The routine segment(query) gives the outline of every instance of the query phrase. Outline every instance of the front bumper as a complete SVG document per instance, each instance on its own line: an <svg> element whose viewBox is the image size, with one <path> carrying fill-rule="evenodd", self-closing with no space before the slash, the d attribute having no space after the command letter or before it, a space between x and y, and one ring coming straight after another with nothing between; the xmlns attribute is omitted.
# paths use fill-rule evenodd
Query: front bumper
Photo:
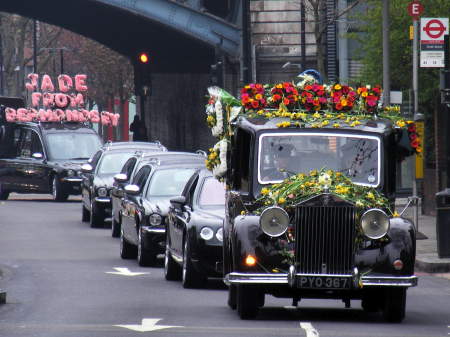
<svg viewBox="0 0 450 337"><path fill-rule="evenodd" d="M68 193L71 194L81 194L81 186L82 178L76 177L64 177L60 180L64 190Z"/></svg>
<svg viewBox="0 0 450 337"><path fill-rule="evenodd" d="M224 282L228 285L232 284L265 285L282 285L291 286L292 282L290 282L292 276L287 273L243 273L233 272L224 276ZM342 276L347 277L352 280L353 284L358 284L363 287L385 287L383 286L389 287L393 286L396 287L412 287L417 285L418 281L417 276L396 276L368 275L357 276L347 275L339 275ZM294 277L311 276L329 276L327 275L317 275L295 274Z"/></svg>

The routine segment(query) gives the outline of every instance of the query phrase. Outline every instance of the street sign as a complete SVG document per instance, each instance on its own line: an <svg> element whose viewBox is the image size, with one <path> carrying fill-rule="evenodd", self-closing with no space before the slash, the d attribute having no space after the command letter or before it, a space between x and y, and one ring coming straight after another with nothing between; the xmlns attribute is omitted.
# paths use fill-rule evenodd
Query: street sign
<svg viewBox="0 0 450 337"><path fill-rule="evenodd" d="M420 67L431 68L439 68L445 66L444 57L444 36L448 34L449 28L449 18L421 18L420 41Z"/></svg>
<svg viewBox="0 0 450 337"><path fill-rule="evenodd" d="M413 1L408 4L408 13L413 19L414 20L418 20L418 19L423 12L424 10L424 6L417 0Z"/></svg>

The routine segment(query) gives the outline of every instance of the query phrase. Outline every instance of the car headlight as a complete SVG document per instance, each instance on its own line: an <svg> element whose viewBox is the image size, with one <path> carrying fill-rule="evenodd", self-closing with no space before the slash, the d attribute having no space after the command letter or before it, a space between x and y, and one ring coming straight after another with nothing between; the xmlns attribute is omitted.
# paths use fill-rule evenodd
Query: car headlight
<svg viewBox="0 0 450 337"><path fill-rule="evenodd" d="M69 177L73 177L75 175L75 171L70 169L67 171L67 176Z"/></svg>
<svg viewBox="0 0 450 337"><path fill-rule="evenodd" d="M390 226L389 219L385 212L379 209L370 209L363 214L361 218L361 225L363 232L368 238L373 239L378 239L383 237L388 231Z"/></svg>
<svg viewBox="0 0 450 337"><path fill-rule="evenodd" d="M273 237L278 237L285 233L288 228L289 222L289 217L286 211L279 207L271 207L264 210L261 215L259 221L261 229L266 235Z"/></svg>
<svg viewBox="0 0 450 337"><path fill-rule="evenodd" d="M101 187L97 189L97 192L98 196L102 197L106 197L108 193L107 188L103 187Z"/></svg>
<svg viewBox="0 0 450 337"><path fill-rule="evenodd" d="M148 221L150 226L156 226L161 225L162 221L162 216L160 214L154 213L150 215Z"/></svg>
<svg viewBox="0 0 450 337"><path fill-rule="evenodd" d="M203 227L200 232L200 237L205 240L210 240L212 239L214 235L214 231L209 227Z"/></svg>
<svg viewBox="0 0 450 337"><path fill-rule="evenodd" d="M223 228L219 228L216 233L216 237L218 241L223 242Z"/></svg>

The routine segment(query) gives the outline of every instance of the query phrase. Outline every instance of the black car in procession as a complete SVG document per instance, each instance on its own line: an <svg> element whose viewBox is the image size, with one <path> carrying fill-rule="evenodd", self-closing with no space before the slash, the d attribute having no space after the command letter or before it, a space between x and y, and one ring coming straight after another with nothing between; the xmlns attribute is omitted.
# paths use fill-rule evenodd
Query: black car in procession
<svg viewBox="0 0 450 337"><path fill-rule="evenodd" d="M167 217L171 197L180 195L187 182L197 169L204 168L206 158L202 155L198 155L198 160L194 163L191 154L186 158L179 154L176 158L158 159L141 167L129 185L125 186L125 193L120 212L121 222L120 245L120 256L125 259L130 258L137 258L139 265L145 266L155 264L158 254L165 253L165 237Z"/></svg>
<svg viewBox="0 0 450 337"><path fill-rule="evenodd" d="M119 237L121 226L120 209L124 195L124 187L133 181L135 175L142 165L150 163L154 163L162 159L166 162L169 158L173 158L175 161L181 154L186 161L190 158L196 163L199 159L199 154L203 154L200 150L196 153L177 152L168 151L159 153L147 152L137 153L131 156L124 164L120 172L114 176L114 181L111 193L112 214L111 227L111 233L112 237Z"/></svg>
<svg viewBox="0 0 450 337"><path fill-rule="evenodd" d="M279 128L280 123L289 122L288 118L263 119L241 116L237 119L231 140L232 148L227 165L226 180L230 188L227 192L226 218L224 224L224 276L229 288L228 305L244 319L255 317L263 305L265 294L292 299L295 306L301 298L327 298L342 299L348 307L351 299L360 299L364 310L370 312L381 311L388 321L400 322L405 316L406 292L408 288L417 285L417 278L414 274L415 250L415 228L413 222L398 215L388 216L388 206L394 204L397 156L400 152L398 131L390 120L381 119L363 120L353 126L338 121L338 126L325 124L321 127L305 125L300 128ZM350 201L343 196L358 188L370 202ZM308 192L315 188L318 192L288 207L289 198L295 199L300 191ZM277 198L280 192L282 188L287 198Z"/></svg>
<svg viewBox="0 0 450 337"><path fill-rule="evenodd" d="M10 123L6 122L1 125L0 142L0 200L6 200L11 192L26 193L51 193L55 201L66 201L69 195L76 195L81 193L81 167L102 144L98 135L93 129L82 123L64 122L18 122Z"/></svg>
<svg viewBox="0 0 450 337"><path fill-rule="evenodd" d="M181 195L171 199L171 206L169 210L166 232L165 275L166 280L177 280L181 276L183 287L187 288L203 286L208 277L219 277L223 276L222 263L223 221L225 214L225 189L224 184L218 181L208 169L202 169L194 174L187 183Z"/></svg>
<svg viewBox="0 0 450 337"><path fill-rule="evenodd" d="M90 158L88 162L82 166L83 175L82 188L82 221L90 221L91 227L102 227L106 218L109 218L111 213L111 202L110 193L114 181L113 176L119 172L127 159L134 154L150 151L155 152L164 151L167 149L158 142L154 143L150 142L122 142L112 143L110 142L105 145Z"/></svg>

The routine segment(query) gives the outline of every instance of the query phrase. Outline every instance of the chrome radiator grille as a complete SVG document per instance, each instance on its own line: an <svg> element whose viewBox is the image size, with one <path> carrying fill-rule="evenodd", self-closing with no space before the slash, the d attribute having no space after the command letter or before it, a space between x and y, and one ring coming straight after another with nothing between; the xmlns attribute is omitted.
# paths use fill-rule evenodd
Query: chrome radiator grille
<svg viewBox="0 0 450 337"><path fill-rule="evenodd" d="M351 206L309 206L297 206L295 216L296 255L295 256L298 267L297 271L300 273L315 274L351 274L354 256L354 242L355 236L356 214L355 208Z"/></svg>

